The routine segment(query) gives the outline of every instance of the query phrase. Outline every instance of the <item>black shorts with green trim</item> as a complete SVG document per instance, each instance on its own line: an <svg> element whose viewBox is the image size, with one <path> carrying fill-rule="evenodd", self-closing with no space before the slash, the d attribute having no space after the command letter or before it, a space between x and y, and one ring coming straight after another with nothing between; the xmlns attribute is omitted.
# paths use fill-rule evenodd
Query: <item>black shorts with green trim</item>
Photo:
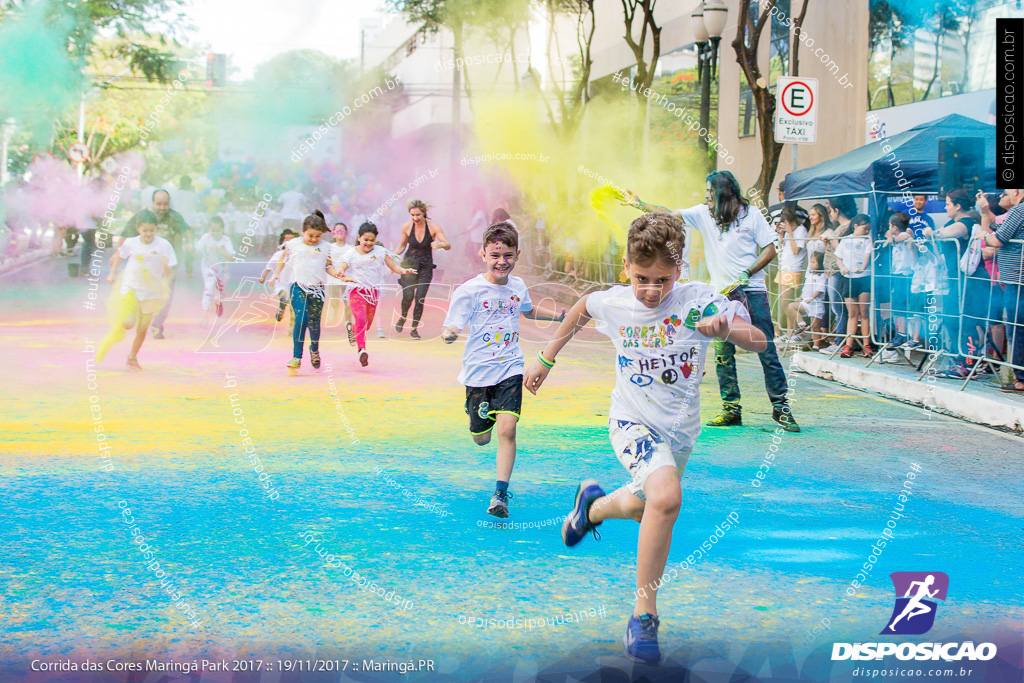
<svg viewBox="0 0 1024 683"><path fill-rule="evenodd" d="M495 423L497 414L511 414L520 417L523 396L522 389L523 375L516 375L506 379L495 385L483 387L466 387L466 411L470 418L470 432L474 435L484 434L492 429Z"/></svg>

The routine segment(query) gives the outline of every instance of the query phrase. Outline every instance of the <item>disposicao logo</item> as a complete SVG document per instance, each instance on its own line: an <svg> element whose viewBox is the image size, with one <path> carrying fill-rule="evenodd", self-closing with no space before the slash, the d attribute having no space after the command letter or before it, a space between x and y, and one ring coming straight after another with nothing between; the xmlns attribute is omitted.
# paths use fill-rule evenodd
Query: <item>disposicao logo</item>
<svg viewBox="0 0 1024 683"><path fill-rule="evenodd" d="M946 599L949 583L949 577L943 572L895 572L890 575L897 595L894 608L886 627L879 633L883 635L922 635L932 628L936 614L937 602L928 598Z"/></svg>
<svg viewBox="0 0 1024 683"><path fill-rule="evenodd" d="M896 595L893 611L880 635L921 635L928 632L933 626L938 604L935 600L946 600L949 583L949 577L943 572L895 572L890 575ZM960 643L956 642L944 643L834 643L831 660L879 660L893 654L900 660L988 661L995 657L998 648L992 643L983 643L976 645L971 641Z"/></svg>

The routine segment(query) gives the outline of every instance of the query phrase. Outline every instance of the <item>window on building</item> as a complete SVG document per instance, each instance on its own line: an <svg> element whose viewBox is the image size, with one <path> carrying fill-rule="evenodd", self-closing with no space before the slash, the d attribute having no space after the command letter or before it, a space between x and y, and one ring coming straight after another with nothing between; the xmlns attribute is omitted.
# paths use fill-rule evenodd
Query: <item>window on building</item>
<svg viewBox="0 0 1024 683"><path fill-rule="evenodd" d="M751 90L747 84L744 77L741 76L740 83L739 112L739 125L738 136L741 138L753 136L755 134L756 116L755 104Z"/></svg>

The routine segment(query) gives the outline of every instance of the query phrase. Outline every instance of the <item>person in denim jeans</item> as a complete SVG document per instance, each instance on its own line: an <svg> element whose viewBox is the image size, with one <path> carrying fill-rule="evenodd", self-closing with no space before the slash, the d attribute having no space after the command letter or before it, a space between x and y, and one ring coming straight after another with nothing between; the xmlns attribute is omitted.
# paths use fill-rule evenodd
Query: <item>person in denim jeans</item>
<svg viewBox="0 0 1024 683"><path fill-rule="evenodd" d="M990 247L998 247L998 281L1005 285L1003 304L1006 311L1007 333L1010 339L1011 361L1014 366L1012 380L1001 387L1003 392L1014 393L1024 393L1024 363L1024 279L1024 255L1020 241L1024 238L1024 189L1007 189L1002 192L1013 207L1007 214L996 233L987 233L984 238L984 245Z"/></svg>
<svg viewBox="0 0 1024 683"><path fill-rule="evenodd" d="M644 212L655 211L674 214L701 233L711 284L716 290L729 293L730 298L745 300L752 324L764 333L768 341L767 350L757 353L764 373L766 389L773 408L773 420L788 432L801 431L790 410L787 399L788 383L774 344L774 329L763 270L776 257L775 232L769 226L763 214L745 199L735 178L729 171L716 171L706 177L706 203L675 211L642 202L633 192L626 192L626 202ZM742 424L740 394L735 361L735 347L732 343L715 340L716 367L723 404L723 412L706 424L710 426L729 426Z"/></svg>

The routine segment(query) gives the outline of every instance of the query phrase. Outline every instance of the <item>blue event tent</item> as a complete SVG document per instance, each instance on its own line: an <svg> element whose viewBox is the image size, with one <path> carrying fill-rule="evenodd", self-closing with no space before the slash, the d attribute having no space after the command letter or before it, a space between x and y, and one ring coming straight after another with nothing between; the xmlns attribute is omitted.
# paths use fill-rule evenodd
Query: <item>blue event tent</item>
<svg viewBox="0 0 1024 683"><path fill-rule="evenodd" d="M982 188L992 192L996 187L996 142L995 127L958 114L952 114L943 118L921 124L905 132L874 142L822 163L786 175L784 189L786 200L795 200L846 195L873 196L876 201L883 200L879 195L897 195L907 191L934 195L938 190L938 138L943 137L979 137L984 139L984 171L982 177Z"/></svg>

